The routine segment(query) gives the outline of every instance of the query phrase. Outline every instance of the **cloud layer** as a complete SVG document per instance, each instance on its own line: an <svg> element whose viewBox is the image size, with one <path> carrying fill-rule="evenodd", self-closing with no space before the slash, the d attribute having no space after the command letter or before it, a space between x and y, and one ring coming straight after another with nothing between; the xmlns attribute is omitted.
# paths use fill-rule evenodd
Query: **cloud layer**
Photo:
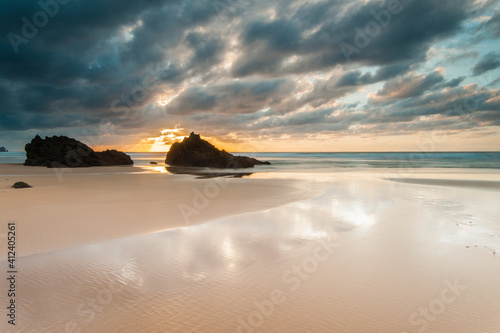
<svg viewBox="0 0 500 333"><path fill-rule="evenodd" d="M336 137L414 134L438 129L450 133L490 135L500 124L500 108L498 82L500 62L498 25L500 12L495 1L481 0L358 0L299 1L229 0L153 0L149 1L43 0L18 2L6 1L0 3L0 101L0 141L12 140L17 147L35 133L106 137L106 143L124 142L126 136L133 138L152 136L166 128L180 127L235 142L245 139L329 136Z"/></svg>

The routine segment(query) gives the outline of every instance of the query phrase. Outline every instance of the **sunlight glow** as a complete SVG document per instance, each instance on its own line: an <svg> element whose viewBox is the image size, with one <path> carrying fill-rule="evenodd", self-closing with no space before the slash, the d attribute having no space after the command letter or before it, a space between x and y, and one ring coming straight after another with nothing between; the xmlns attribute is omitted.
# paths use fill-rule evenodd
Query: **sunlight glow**
<svg viewBox="0 0 500 333"><path fill-rule="evenodd" d="M166 152L170 149L171 145L175 142L182 141L189 133L184 133L183 128L176 128L174 129L165 129L161 131L161 135L157 137L152 137L143 139L140 144L141 147L141 151L158 152Z"/></svg>
<svg viewBox="0 0 500 333"><path fill-rule="evenodd" d="M178 97L178 94L168 97L161 96L159 100L156 102L161 106L165 106L167 105L173 100L177 97Z"/></svg>

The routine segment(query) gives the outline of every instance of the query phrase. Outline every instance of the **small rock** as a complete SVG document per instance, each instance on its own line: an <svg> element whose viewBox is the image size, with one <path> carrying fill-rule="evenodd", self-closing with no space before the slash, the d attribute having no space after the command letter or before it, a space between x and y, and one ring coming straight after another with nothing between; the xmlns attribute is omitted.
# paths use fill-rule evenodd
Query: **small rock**
<svg viewBox="0 0 500 333"><path fill-rule="evenodd" d="M27 188L31 188L33 187L28 184L24 182L16 182L13 186L12 184L12 188L18 189Z"/></svg>
<svg viewBox="0 0 500 333"><path fill-rule="evenodd" d="M152 165L157 165L158 163L153 161L149 163Z"/></svg>

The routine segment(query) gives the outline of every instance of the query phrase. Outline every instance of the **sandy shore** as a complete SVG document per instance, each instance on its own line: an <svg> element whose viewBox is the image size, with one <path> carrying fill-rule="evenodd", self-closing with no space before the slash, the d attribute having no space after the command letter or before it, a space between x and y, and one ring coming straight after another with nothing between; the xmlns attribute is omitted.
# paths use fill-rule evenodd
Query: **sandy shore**
<svg viewBox="0 0 500 333"><path fill-rule="evenodd" d="M421 179L403 178L398 179L389 179L391 180L403 183L436 186L466 187L473 188L489 189L496 190L500 190L500 181L473 180L461 180L439 179Z"/></svg>
<svg viewBox="0 0 500 333"><path fill-rule="evenodd" d="M498 181L498 172L473 173L456 170L444 177L434 170L421 170L415 175L401 174L397 181L389 180L386 171L322 173L256 174L244 179L230 179L191 222L186 223L178 209L181 204L193 205L194 189L202 190L217 183L215 179L202 180L187 176L143 173L139 168L88 169L64 177L62 183L45 169L35 170L9 166L0 172L20 175L1 178L2 219L18 221L19 244L23 257L19 259L18 326L14 329L1 321L0 332L389 332L500 332L500 290L498 280L500 273L500 222L498 211L500 191L496 185L483 186L488 179ZM7 187L16 180L24 180L36 187L26 190L12 190ZM0 289L8 288L3 280Z"/></svg>
<svg viewBox="0 0 500 333"><path fill-rule="evenodd" d="M167 175L159 173L149 173L139 167L104 167L69 169L52 169L0 164L0 196L2 226L13 220L17 223L19 250L18 255L23 256L101 242L108 240L139 235L206 222L217 218L279 206L293 201L307 198L315 194L304 187L298 182L220 178L212 179L196 179L189 175ZM29 189L11 189L12 183L23 180L34 187ZM0 260L5 260L7 254L3 250L0 254Z"/></svg>

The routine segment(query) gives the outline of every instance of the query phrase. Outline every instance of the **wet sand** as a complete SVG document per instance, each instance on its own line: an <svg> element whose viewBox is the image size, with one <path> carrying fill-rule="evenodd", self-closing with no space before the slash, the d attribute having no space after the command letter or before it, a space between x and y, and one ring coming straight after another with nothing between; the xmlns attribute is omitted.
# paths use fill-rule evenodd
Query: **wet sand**
<svg viewBox="0 0 500 333"><path fill-rule="evenodd" d="M408 183L408 175L401 175L402 182L391 181L383 171L353 172L322 174L254 174L248 179L231 179L210 202L211 213L188 225L174 224L172 219L153 222L154 218L137 220L137 214L157 214L172 216L180 204L192 204L192 189L215 183L216 179L202 180L190 176L145 174L77 175L56 183L48 176L20 177L36 188L12 192L2 176L2 204L8 197L7 217L18 221L20 233L36 237L32 222L21 223L42 214L43 208L57 200L75 201L72 211L77 207L96 220L86 218L62 221L58 226L71 224L63 234L35 238L36 247L19 240L19 247L29 249L32 253L19 258L19 326L14 329L1 322L0 330L10 332L490 332L500 332L500 298L499 277L500 223L498 212L500 192L496 187L464 186L425 171L413 177L415 183ZM26 212L19 205L23 202L36 202L38 213ZM100 240L95 238L96 226L111 232ZM484 181L484 174L461 177L471 181ZM63 239L79 236L83 237L74 247ZM56 223L64 215L54 215L45 223ZM111 218L121 208L120 220ZM45 213L56 214L56 209L46 209ZM53 251L46 243L57 242ZM40 195L47 190L51 195Z"/></svg>
<svg viewBox="0 0 500 333"><path fill-rule="evenodd" d="M314 194L297 182L219 178L205 180L195 179L190 175L177 176L145 172L143 168L131 167L59 169L67 173L58 174L56 169L7 165L0 165L0 198L2 205L2 222L15 221L19 232L18 242L22 245L18 255L25 256L38 253L54 251L86 244L93 244L113 239L144 234L206 222L217 218L279 206L295 200L308 198ZM12 184L17 181L25 181L34 187L29 189L11 189ZM6 254L3 250L0 254L0 260L5 260Z"/></svg>
<svg viewBox="0 0 500 333"><path fill-rule="evenodd" d="M399 182L404 183L425 185L438 186L446 186L478 188L500 190L500 181L490 181L480 180L476 181L472 180L459 180L437 179L420 179L402 178L400 179L389 179Z"/></svg>

